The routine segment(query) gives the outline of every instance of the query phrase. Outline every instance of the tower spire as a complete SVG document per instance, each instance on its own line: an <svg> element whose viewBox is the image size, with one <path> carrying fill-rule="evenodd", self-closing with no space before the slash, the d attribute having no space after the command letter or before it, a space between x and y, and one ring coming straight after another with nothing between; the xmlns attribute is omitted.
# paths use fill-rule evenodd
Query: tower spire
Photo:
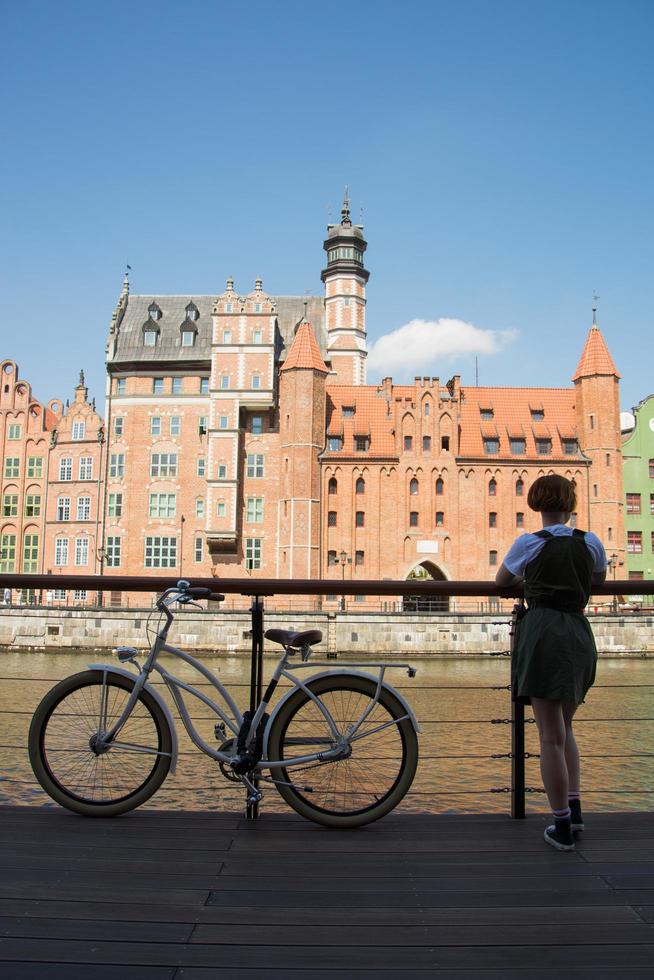
<svg viewBox="0 0 654 980"><path fill-rule="evenodd" d="M342 219L341 224L347 226L351 225L350 210L350 202L348 190L348 186L346 184L345 189L343 204L341 212L341 217Z"/></svg>
<svg viewBox="0 0 654 980"><path fill-rule="evenodd" d="M600 298L598 294L593 294L593 302L594 304L592 308L592 312L593 316L592 321L592 326L597 327L597 321L596 317L597 307L597 300Z"/></svg>

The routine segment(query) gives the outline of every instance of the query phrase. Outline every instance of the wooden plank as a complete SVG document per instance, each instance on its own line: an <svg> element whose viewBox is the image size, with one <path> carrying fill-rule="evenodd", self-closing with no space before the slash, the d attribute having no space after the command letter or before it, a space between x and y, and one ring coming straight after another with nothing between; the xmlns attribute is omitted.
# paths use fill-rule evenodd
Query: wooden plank
<svg viewBox="0 0 654 980"><path fill-rule="evenodd" d="M100 880L94 870L70 869L63 861L55 871L35 869L7 868L0 878L0 889L4 891L8 886L12 887L31 882L47 883L51 888L98 885L104 889L105 894L111 894L126 887L152 891L170 886L178 890L186 889L194 891L216 887L217 875L209 870L202 875L188 875L169 873L164 865L160 873L144 872L134 873L127 862L119 870L115 870L119 860L117 857L113 872L104 874Z"/></svg>
<svg viewBox="0 0 654 980"><path fill-rule="evenodd" d="M60 900L81 902L92 901L101 902L107 898L108 892L107 887L101 882L81 884L58 883L53 893L53 882L47 883L35 879L22 882L5 882L0 879L0 898L13 899L49 900L55 892ZM207 890L179 890L172 888L145 889L126 886L116 893L123 904L131 904L192 907L204 906L208 894Z"/></svg>
<svg viewBox="0 0 654 980"><path fill-rule="evenodd" d="M89 980L89 965L38 963L20 963L16 961L5 963L6 973L0 973L10 980ZM155 980L174 980L178 975L177 967L130 966L128 976L124 966L115 966L94 964L92 974L93 980L129 980Z"/></svg>
<svg viewBox="0 0 654 980"><path fill-rule="evenodd" d="M175 975L175 980L259 980L263 977L268 980L334 980L334 972L316 967L293 969L291 974L286 970L270 969L254 974L251 970L210 968L180 967ZM473 970L466 970L414 969L407 964L401 971L401 980L425 980L433 978L439 980L521 980L528 976L529 980L553 980L553 970L530 967L527 974L524 968L491 970L480 967ZM589 968L565 969L565 980L625 980L626 975L634 980L651 980L652 972L649 967L630 968L626 974L624 967L608 968L594 966ZM338 973L338 980L399 980L398 971L381 969L369 970L362 968L341 968Z"/></svg>
<svg viewBox="0 0 654 980"><path fill-rule="evenodd" d="M356 892L346 891L325 893L306 889L280 893L275 901L281 906L294 909L305 906L321 909L337 907L348 909L361 907L394 909L399 905L416 910L416 915L424 906L434 908L454 905L467 908L512 906L516 899L516 894L486 889L464 889L445 891L439 888L431 891L424 890L417 894L412 890L401 888L395 893ZM520 896L520 901L527 906L545 905L556 902L561 906L630 904L624 896L609 892L585 893L581 895L573 895L565 888L534 888L531 893L527 892ZM212 892L208 904L223 907L249 907L262 905L262 897L260 891L252 890Z"/></svg>
<svg viewBox="0 0 654 980"><path fill-rule="evenodd" d="M49 873L64 869L68 872L81 871L87 873L92 871L97 874L109 875L117 873L117 864L131 876L137 877L151 873L160 873L168 876L203 877L220 874L224 862L216 857L219 853L224 859L228 852L216 852L203 858L200 852L185 852L181 855L175 852L158 851L143 853L136 848L128 850L121 849L120 858L108 848L91 850L87 848L50 848L40 845L38 849L30 847L17 848L8 852L4 848L0 854L0 875L10 877L14 870L32 870Z"/></svg>
<svg viewBox="0 0 654 980"><path fill-rule="evenodd" d="M127 922L119 920L88 920L69 918L64 921L57 918L33 918L2 916L0 920L0 936L9 937L26 937L44 939L102 940L116 942L134 941L143 942L183 943L189 941L194 928L191 923L183 924L172 922ZM645 929L650 928L643 923Z"/></svg>

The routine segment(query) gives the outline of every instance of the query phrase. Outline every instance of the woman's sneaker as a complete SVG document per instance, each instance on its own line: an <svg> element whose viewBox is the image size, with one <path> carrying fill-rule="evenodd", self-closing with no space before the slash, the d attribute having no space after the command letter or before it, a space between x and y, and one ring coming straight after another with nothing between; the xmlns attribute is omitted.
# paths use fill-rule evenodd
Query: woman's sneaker
<svg viewBox="0 0 654 980"><path fill-rule="evenodd" d="M577 798L569 801L569 804L571 812L571 827L573 832L582 831L585 829L583 819L580 802Z"/></svg>
<svg viewBox="0 0 654 980"><path fill-rule="evenodd" d="M558 850L565 851L571 851L575 849L575 846L572 834L572 827L570 818L560 819L556 819L554 824L547 827L544 833L544 838L546 842Z"/></svg>

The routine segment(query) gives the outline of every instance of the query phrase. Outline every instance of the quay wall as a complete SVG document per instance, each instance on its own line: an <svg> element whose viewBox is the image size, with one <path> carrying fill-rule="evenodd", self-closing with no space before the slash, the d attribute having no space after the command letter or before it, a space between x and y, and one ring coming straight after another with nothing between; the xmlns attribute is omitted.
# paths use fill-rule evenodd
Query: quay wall
<svg viewBox="0 0 654 980"><path fill-rule="evenodd" d="M265 628L321 629L324 641L316 650L317 655L338 654L350 657L372 653L398 656L417 655L481 655L507 651L509 643L509 621L503 614L445 614L370 612L265 612ZM145 631L149 610L115 610L72 608L35 609L15 607L0 609L0 647L51 651L79 649L111 650L120 645L133 646L142 651L148 644ZM249 654L251 647L249 611L204 611L189 609L179 611L169 637L171 644L204 653ZM654 617L648 615L604 613L589 617L600 655L654 657ZM266 640L265 653L274 653L280 648ZM155 613L151 626L159 620Z"/></svg>

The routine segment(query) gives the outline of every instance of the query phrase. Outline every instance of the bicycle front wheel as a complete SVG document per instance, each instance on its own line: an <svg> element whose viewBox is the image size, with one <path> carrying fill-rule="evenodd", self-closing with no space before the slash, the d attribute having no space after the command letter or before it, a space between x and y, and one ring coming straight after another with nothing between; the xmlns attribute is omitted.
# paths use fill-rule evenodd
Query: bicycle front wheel
<svg viewBox="0 0 654 980"><path fill-rule="evenodd" d="M52 799L74 812L91 816L114 816L136 808L152 796L164 780L169 770L172 756L172 737L168 721L160 706L148 691L142 691L130 715L119 732L114 744L98 754L93 749L94 736L109 730L122 714L134 686L132 678L97 670L90 670L69 677L53 688L38 706L31 723L28 742L31 765L38 781Z"/></svg>
<svg viewBox="0 0 654 980"><path fill-rule="evenodd" d="M351 755L337 761L313 762L295 767L272 769L271 774L281 795L291 807L304 817L326 826L348 828L364 825L380 818L392 810L406 794L414 778L418 760L418 746L416 732L404 706L392 692L383 687L378 701L374 703L377 685L374 680L354 675L334 675L317 679L306 686L326 707L341 735L347 736L367 710L371 708L350 742ZM304 690L297 690L282 707L273 724L268 745L268 759L282 760L326 751L336 745L331 728L316 702Z"/></svg>

